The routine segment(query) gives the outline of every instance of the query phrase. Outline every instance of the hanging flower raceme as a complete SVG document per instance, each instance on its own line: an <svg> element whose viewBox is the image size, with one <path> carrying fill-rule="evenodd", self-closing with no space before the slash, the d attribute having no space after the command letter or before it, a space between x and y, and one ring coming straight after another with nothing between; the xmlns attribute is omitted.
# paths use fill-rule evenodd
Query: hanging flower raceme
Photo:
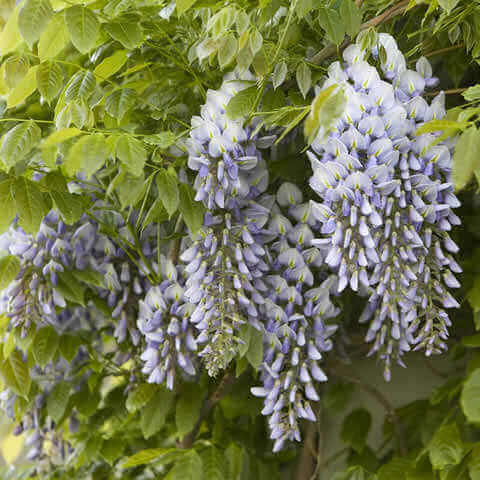
<svg viewBox="0 0 480 480"><path fill-rule="evenodd" d="M459 250L447 232L461 221L451 210L459 205L450 182L452 144L437 141L434 134L415 135L417 128L429 120L442 118L445 114L443 92L434 98L430 105L422 96L425 88L437 84L428 61L423 57L417 62L415 71L407 69L405 59L391 36L379 33L377 43L370 53L380 66L379 70L366 61L369 53L354 43L344 51L344 64L336 62L330 66L324 89L335 84L345 92L346 104L344 113L328 136L319 136L312 144L313 152L309 152L314 173L310 183L323 202L312 205L315 215L323 224L324 242L330 249L325 262L339 274L339 292L349 285L354 291L369 291L369 302L360 321L370 321L366 340L373 342L372 352L378 352L385 363L385 378L389 378L392 357L402 364L401 355L412 348L424 348L427 355L444 350L450 321L445 309L459 306L447 289L459 285L452 272L457 273L461 270L451 255Z"/></svg>
<svg viewBox="0 0 480 480"><path fill-rule="evenodd" d="M239 326L247 321L260 326L258 306L264 303L264 293L267 288L262 279L268 267L264 259L263 236L262 230L269 216L268 197L260 197L267 187L268 177L264 162L256 146L253 125L242 126L242 121L232 121L227 117L225 109L229 101L238 90L246 87L249 83L227 75L220 90L207 92L207 102L202 108L201 117L193 117L191 137L188 145L190 169L198 171L194 186L197 192L196 199L204 202L209 211L205 216L203 228L197 233L191 245L185 248L180 258L185 264L186 283L185 298L195 306L189 319L200 332L197 340L201 347L199 354L203 358L209 374L213 375L226 367L238 350L239 340L237 333Z"/></svg>
<svg viewBox="0 0 480 480"><path fill-rule="evenodd" d="M195 354L197 347L194 328L188 319L196 306L186 301L184 291L185 283L183 270L174 266L172 262L162 256L161 261L161 273L164 280L159 284L149 288L144 299L140 301L139 310L138 329L145 338L146 348L140 357L144 362L143 373L149 375L148 379L149 383L165 383L168 389L173 389L176 375L179 371L188 376L193 376L196 372L195 365L196 361Z"/></svg>
<svg viewBox="0 0 480 480"><path fill-rule="evenodd" d="M7 234L3 237L2 248L11 254L17 256L20 261L20 271L16 278L2 293L0 309L10 317L12 327L20 326L25 330L32 324L42 325L49 324L62 328L62 319L58 317L56 310L66 308L66 300L62 292L62 282L59 278L65 270L78 269L84 270L90 266L89 252L75 249L73 245L74 229L64 224L55 212L51 211L42 221L38 233L34 235L26 234L21 228L12 226Z"/></svg>
<svg viewBox="0 0 480 480"><path fill-rule="evenodd" d="M330 300L330 295L336 285L336 276L325 274L325 251L313 245L314 231L319 225L312 213L310 203L302 203L302 194L294 184L283 184L277 194L277 201L281 208L276 205L268 228L275 240L267 246L271 259L272 272L266 278L269 293L261 310L265 320L265 349L261 372L263 386L252 388L252 394L266 398L263 414L269 416L271 438L275 440L274 451L279 451L287 440L300 440L299 419L316 420L312 406L319 398L316 385L328 379L319 364L323 352L332 349L331 337L337 327L325 322L338 314L338 310ZM285 217L280 210L286 210Z"/></svg>

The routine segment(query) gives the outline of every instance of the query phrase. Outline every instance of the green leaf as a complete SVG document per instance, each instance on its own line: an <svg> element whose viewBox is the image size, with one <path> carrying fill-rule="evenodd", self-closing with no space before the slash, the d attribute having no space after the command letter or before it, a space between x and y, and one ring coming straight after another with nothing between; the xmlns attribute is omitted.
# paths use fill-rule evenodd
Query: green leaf
<svg viewBox="0 0 480 480"><path fill-rule="evenodd" d="M122 439L111 439L103 442L102 447L100 451L100 455L110 464L108 465L113 465L115 461L119 459L122 455L126 445L125 441Z"/></svg>
<svg viewBox="0 0 480 480"><path fill-rule="evenodd" d="M5 82L9 89L14 88L25 76L29 70L30 64L26 56L20 55L13 55L8 57L4 63L4 78Z"/></svg>
<svg viewBox="0 0 480 480"><path fill-rule="evenodd" d="M143 221L143 228L145 228L148 224L156 222L162 222L169 219L169 216L165 208L161 199L157 198L152 205L148 211Z"/></svg>
<svg viewBox="0 0 480 480"><path fill-rule="evenodd" d="M144 39L144 33L139 23L128 22L116 22L114 23L105 24L103 27L108 34L115 40L121 43L126 49L132 50L140 46Z"/></svg>
<svg viewBox="0 0 480 480"><path fill-rule="evenodd" d="M63 358L69 362L73 360L78 353L78 349L83 342L82 339L73 335L62 335L59 340L59 351Z"/></svg>
<svg viewBox="0 0 480 480"><path fill-rule="evenodd" d="M84 389L79 392L75 394L75 401L74 403L79 413L87 418L94 414L98 410L98 405L101 399L98 392L90 393L89 389L85 387Z"/></svg>
<svg viewBox="0 0 480 480"><path fill-rule="evenodd" d="M180 203L180 195L177 177L175 171L172 169L167 170L163 169L158 172L156 178L156 182L158 189L160 198L170 218L177 210Z"/></svg>
<svg viewBox="0 0 480 480"><path fill-rule="evenodd" d="M165 478L165 480L203 480L203 465L202 460L198 453L194 450L191 450L186 453L178 460Z"/></svg>
<svg viewBox="0 0 480 480"><path fill-rule="evenodd" d="M226 113L229 118L233 119L237 119L248 115L257 96L258 92L256 85L248 88L244 89L239 92L233 97L230 100L226 108Z"/></svg>
<svg viewBox="0 0 480 480"><path fill-rule="evenodd" d="M327 36L332 43L339 45L343 40L345 36L345 26L339 13L335 10L331 8L321 8L319 10L318 21L320 25L325 31Z"/></svg>
<svg viewBox="0 0 480 480"><path fill-rule="evenodd" d="M25 0L18 16L18 26L21 34L30 48L39 38L53 15L53 10L50 4L49 0Z"/></svg>
<svg viewBox="0 0 480 480"><path fill-rule="evenodd" d="M134 389L130 391L127 397L126 404L126 408L130 413L134 413L140 409L148 403L153 396L157 387L154 385L147 383L143 383L145 384L141 384Z"/></svg>
<svg viewBox="0 0 480 480"><path fill-rule="evenodd" d="M67 192L50 191L49 194L52 199L55 208L60 214L66 224L71 225L78 221L84 212L84 207L85 205L82 199L79 195L71 194Z"/></svg>
<svg viewBox="0 0 480 480"><path fill-rule="evenodd" d="M176 405L176 414L175 414L177 430L176 434L178 437L182 437L192 431L200 417L200 413L203 401L203 397L199 391L197 385L189 384L185 384L180 397Z"/></svg>
<svg viewBox="0 0 480 480"><path fill-rule="evenodd" d="M72 272L65 270L67 271L62 272L58 272L58 284L56 288L60 293L66 300L85 307L84 297L85 287L77 280Z"/></svg>
<svg viewBox="0 0 480 480"><path fill-rule="evenodd" d="M465 100L469 102L480 100L480 84L475 85L469 88L464 92L462 94Z"/></svg>
<svg viewBox="0 0 480 480"><path fill-rule="evenodd" d="M41 136L41 130L33 120L30 120L19 124L10 130L3 136L0 151L0 156L7 171L9 170L21 161L40 142Z"/></svg>
<svg viewBox="0 0 480 480"><path fill-rule="evenodd" d="M65 10L65 22L73 45L82 53L88 53L95 45L99 32L100 24L92 10L80 5L76 5Z"/></svg>
<svg viewBox="0 0 480 480"><path fill-rule="evenodd" d="M80 281L89 285L98 287L105 288L105 277L100 273L94 270L90 269L86 269L84 270L72 270L73 275Z"/></svg>
<svg viewBox="0 0 480 480"><path fill-rule="evenodd" d="M16 277L20 270L20 261L18 257L14 255L8 255L0 258L0 291L4 290Z"/></svg>
<svg viewBox="0 0 480 480"><path fill-rule="evenodd" d="M27 364L22 355L17 349L11 353L9 357L0 364L0 374L6 386L10 388L13 392L22 397L27 398L31 385L31 381Z"/></svg>
<svg viewBox="0 0 480 480"><path fill-rule="evenodd" d="M189 9L195 4L197 0L176 0L176 5L178 17L184 13Z"/></svg>
<svg viewBox="0 0 480 480"><path fill-rule="evenodd" d="M439 470L446 468L446 467L459 464L463 457L464 453L464 448L460 437L460 433L456 424L451 422L450 424L442 425L435 433L427 448L429 455L430 461L434 469Z"/></svg>
<svg viewBox="0 0 480 480"><path fill-rule="evenodd" d="M228 476L225 477L228 479L237 480L244 477L242 474L244 470L245 461L246 459L246 453L245 448L237 444L232 442L225 451L225 454L228 471Z"/></svg>
<svg viewBox="0 0 480 480"><path fill-rule="evenodd" d="M68 382L63 381L56 384L47 397L47 412L50 417L57 423L63 416L65 412L68 402L70 395L70 386Z"/></svg>
<svg viewBox="0 0 480 480"><path fill-rule="evenodd" d="M71 128L65 128L57 130L50 135L45 139L43 141L41 145L42 148L48 148L56 145L70 139L75 137L83 133L82 130L73 127Z"/></svg>
<svg viewBox="0 0 480 480"><path fill-rule="evenodd" d="M480 404L479 400L480 396L480 369L475 369L467 379L464 384L461 396L460 403L463 411L469 422L480 422Z"/></svg>
<svg viewBox="0 0 480 480"><path fill-rule="evenodd" d="M38 44L38 54L42 62L49 59L55 58L68 44L70 37L65 23L65 19L63 13L58 13L51 19L40 37Z"/></svg>
<svg viewBox="0 0 480 480"><path fill-rule="evenodd" d="M148 144L157 146L161 149L166 149L174 144L176 140L176 135L172 132L168 131L164 131L157 134L149 135L143 137L143 141Z"/></svg>
<svg viewBox="0 0 480 480"><path fill-rule="evenodd" d="M146 439L150 438L161 430L165 423L168 414L174 401L174 395L170 390L162 389L157 392L142 410L141 413L140 425L143 434Z"/></svg>
<svg viewBox="0 0 480 480"><path fill-rule="evenodd" d="M463 130L468 126L468 122L460 122L449 120L433 120L423 124L416 130L415 134L420 135L426 133L437 132L452 131L452 133L456 133L459 130Z"/></svg>
<svg viewBox="0 0 480 480"><path fill-rule="evenodd" d="M63 86L63 72L60 66L56 63L48 61L40 64L36 73L37 87L40 93L47 101L49 103L59 94Z"/></svg>
<svg viewBox="0 0 480 480"><path fill-rule="evenodd" d="M479 161L480 157L476 154L480 149L480 131L474 126L472 126L464 131L457 142L453 157L452 174L453 181L456 189L459 190L463 189L469 181L473 172L479 168Z"/></svg>
<svg viewBox="0 0 480 480"><path fill-rule="evenodd" d="M76 142L70 150L64 165L65 170L69 176L73 177L78 172L84 172L89 178L100 169L104 164L109 154L109 148L104 136L102 134L96 133L89 135L85 135Z"/></svg>
<svg viewBox="0 0 480 480"><path fill-rule="evenodd" d="M282 84L285 80L288 71L287 66L285 62L281 62L277 64L276 63L275 69L274 67L272 78L273 88L275 89Z"/></svg>
<svg viewBox="0 0 480 480"><path fill-rule="evenodd" d="M459 2L459 0L438 0L438 4L445 10L446 10L448 14Z"/></svg>
<svg viewBox="0 0 480 480"><path fill-rule="evenodd" d="M251 328L249 346L246 356L247 359L254 369L257 370L259 367L263 359L263 340L264 336L262 332L252 327Z"/></svg>
<svg viewBox="0 0 480 480"><path fill-rule="evenodd" d="M363 449L366 443L367 437L370 430L372 419L371 414L365 409L361 408L353 411L346 417L343 423L341 433L341 437L344 442L352 447L356 451L360 453Z"/></svg>
<svg viewBox="0 0 480 480"><path fill-rule="evenodd" d="M329 387L326 393L323 397L323 403L326 408L335 413L338 413L345 410L353 395L353 391L354 389L353 384L345 382L337 382Z"/></svg>
<svg viewBox="0 0 480 480"><path fill-rule="evenodd" d="M33 356L40 367L43 367L49 363L53 358L57 350L59 343L59 338L55 331L52 327L44 327L39 330L36 335L33 344Z"/></svg>
<svg viewBox="0 0 480 480"><path fill-rule="evenodd" d="M409 459L402 458L398 458L394 457L394 458L380 468L378 472L378 480L405 480L405 476L410 468L411 462Z"/></svg>
<svg viewBox="0 0 480 480"><path fill-rule="evenodd" d="M119 71L127 61L127 50L118 50L112 55L104 59L94 70L94 74L98 77L99 81L105 80L113 75Z"/></svg>
<svg viewBox="0 0 480 480"><path fill-rule="evenodd" d="M305 17L309 12L315 8L314 4L314 0L298 0L296 6L296 10L297 16L301 19Z"/></svg>
<svg viewBox="0 0 480 480"><path fill-rule="evenodd" d="M95 89L96 83L95 77L93 73L89 71L80 71L74 75L68 84L65 90L65 101L68 102L81 98L87 100Z"/></svg>
<svg viewBox="0 0 480 480"><path fill-rule="evenodd" d="M128 110L130 110L136 103L137 99L137 95L135 90L127 88L123 88L115 91L110 95L106 98L105 107L106 111L113 117L120 121Z"/></svg>
<svg viewBox="0 0 480 480"><path fill-rule="evenodd" d="M130 173L135 176L140 176L143 172L144 167L147 157L147 153L141 141L126 135L122 135L119 139L116 145L116 155Z"/></svg>
<svg viewBox="0 0 480 480"><path fill-rule="evenodd" d="M220 47L218 51L218 59L220 67L223 69L231 63L235 57L238 47L238 43L236 38L234 34L230 33L224 37L221 42Z"/></svg>
<svg viewBox="0 0 480 480"><path fill-rule="evenodd" d="M478 334L473 335L469 336L466 336L462 338L462 344L466 346L467 347L475 348L476 347L480 347L480 333Z"/></svg>
<svg viewBox="0 0 480 480"><path fill-rule="evenodd" d="M30 95L34 93L37 87L36 74L38 66L34 66L29 69L27 73L14 89L10 91L7 101L7 108L9 109L17 106L26 100Z"/></svg>
<svg viewBox="0 0 480 480"><path fill-rule="evenodd" d="M310 145L317 135L322 130L325 135L332 127L334 123L343 113L346 100L343 90L336 85L332 85L319 93L314 100L311 107L311 111L305 121L304 127L305 135Z"/></svg>
<svg viewBox="0 0 480 480"><path fill-rule="evenodd" d="M154 448L152 449L146 449L139 452L127 458L126 462L122 466L122 468L129 468L144 465L158 459L164 455L177 452L180 454L184 453L175 448Z"/></svg>
<svg viewBox="0 0 480 480"><path fill-rule="evenodd" d="M179 199L180 197L179 209L186 224L192 234L195 234L202 225L205 209L202 203L194 200L193 188L183 183L179 183L180 192Z"/></svg>
<svg viewBox="0 0 480 480"><path fill-rule="evenodd" d="M0 216L0 233L3 233L10 225L17 213L15 200L14 195L14 182L13 178L8 177L8 178L0 180L0 208L2 213Z"/></svg>
<svg viewBox="0 0 480 480"><path fill-rule="evenodd" d="M297 67L296 76L297 83L302 94L305 99L307 94L311 87L312 84L311 69L303 62Z"/></svg>
<svg viewBox="0 0 480 480"><path fill-rule="evenodd" d="M353 0L342 0L340 6L339 13L345 24L345 29L347 34L353 39L360 29L362 18L361 12L359 8Z"/></svg>
<svg viewBox="0 0 480 480"><path fill-rule="evenodd" d="M203 450L201 454L201 459L203 464L203 468L204 478L211 480L224 480L231 477L227 477L227 466L222 452L218 448L211 446Z"/></svg>
<svg viewBox="0 0 480 480"><path fill-rule="evenodd" d="M120 172L120 178L115 188L117 193L118 194L122 209L131 206L135 206L140 200L146 189L146 185L143 174L137 177L125 172Z"/></svg>
<svg viewBox="0 0 480 480"><path fill-rule="evenodd" d="M471 452L470 459L468 465L468 469L471 480L480 480L480 443L476 443L473 448Z"/></svg>
<svg viewBox="0 0 480 480"><path fill-rule="evenodd" d="M19 14L22 4L16 5L16 7L12 13L9 17L7 22L3 28L2 32L0 34L0 51L3 57L16 49L22 42L22 37L18 25L18 20Z"/></svg>
<svg viewBox="0 0 480 480"><path fill-rule="evenodd" d="M23 177L19 177L15 181L13 188L16 207L19 217L19 225L28 233L36 233L44 216L48 213L48 205L46 204L42 193L39 189L36 183L28 180Z"/></svg>

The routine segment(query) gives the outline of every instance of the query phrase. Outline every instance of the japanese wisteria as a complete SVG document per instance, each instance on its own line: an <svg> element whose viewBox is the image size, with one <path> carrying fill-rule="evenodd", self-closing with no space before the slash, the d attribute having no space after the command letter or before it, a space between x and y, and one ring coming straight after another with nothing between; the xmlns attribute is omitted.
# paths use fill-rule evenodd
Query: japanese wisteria
<svg viewBox="0 0 480 480"><path fill-rule="evenodd" d="M391 35L379 34L374 46L368 49L355 42L343 51L343 61L330 64L328 76L317 93L332 87L343 93L346 108L330 130L321 128L307 153L314 171L308 185L297 186L269 174L269 148L275 140L276 129L266 130L260 117L231 119L226 112L231 98L258 81L252 74L227 74L219 90L209 90L199 116L192 117L188 140L178 142L188 156L179 183L195 192L195 200L206 207L198 232L182 232L184 218L178 216L169 255L161 243L162 227L159 213L152 214L153 221L140 227L145 205L137 205L124 216L90 193L93 212L68 226L54 209L43 219L37 234L27 234L15 220L1 240L0 247L19 260L19 273L1 295L0 311L8 320L7 331L18 330L22 339L31 331L51 326L58 334L94 331L97 341L88 354L105 358L114 377L128 374L129 381L161 384L174 393L183 381L197 381L204 368L211 378L228 369L246 343L245 331L260 334L263 344L258 379L250 393L264 399L262 414L267 416L274 452L281 450L289 441L301 441L300 420L316 421L315 403L319 401L328 370L323 358L333 349L342 304L341 293L348 287L367 301L358 321L367 323L366 340L384 362L384 377L390 380L392 361L403 365L402 354L413 349L423 349L428 356L445 350L450 320L446 310L459 305L448 290L460 286L454 275L461 271L453 256L458 249L448 232L461 221L451 210L459 205L450 182L452 142L439 139L436 133L415 133L427 121L445 116L444 96L441 92L429 104L423 97L426 88L437 85L428 61L422 56L411 71ZM17 433L33 429L31 459L46 459L43 442L50 434L58 455L64 459L69 446L56 432L51 418L40 418L34 409L24 415ZM39 406L59 383L69 381L69 372L81 366L83 349L68 362L54 358L31 376L53 375L54 380L44 383L35 400ZM11 416L14 391L2 393L3 405ZM96 375L89 369L74 388L79 391ZM125 362L132 371L120 368ZM76 412L69 412L73 424Z"/></svg>
<svg viewBox="0 0 480 480"><path fill-rule="evenodd" d="M314 173L310 185L323 201L313 204L313 210L319 220L323 222L321 243L330 247L325 262L339 275L339 292L348 287L369 295L368 304L359 321L369 323L366 340L373 343L371 353L378 352L385 364L385 378L389 379L392 359L403 365L401 357L407 350L424 348L427 355L445 350L450 322L446 309L459 306L447 288L460 286L453 274L461 270L451 255L458 250L448 232L461 221L451 210L459 205L450 182L452 142L437 142L437 136L429 133L417 135L416 130L425 122L445 116L444 93L439 93L429 105L422 96L426 87L438 84L425 57L418 59L415 71L407 69L405 59L391 35L379 34L377 43L370 53L358 44L351 45L343 52L344 63L336 62L329 67L328 78L321 88L337 85L343 90L346 100L345 112L328 135L322 132L313 143L309 155ZM380 70L367 61L371 52L372 62L379 62Z"/></svg>

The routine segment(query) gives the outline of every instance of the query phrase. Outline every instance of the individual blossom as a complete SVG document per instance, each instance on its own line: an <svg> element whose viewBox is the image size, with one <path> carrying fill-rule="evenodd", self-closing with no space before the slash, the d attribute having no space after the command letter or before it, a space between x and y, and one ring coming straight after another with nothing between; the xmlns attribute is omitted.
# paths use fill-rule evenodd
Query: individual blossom
<svg viewBox="0 0 480 480"><path fill-rule="evenodd" d="M140 300L137 324L139 332L145 337L146 347L141 356L144 363L142 371L148 376L148 383L165 383L168 389L173 390L176 377L179 371L188 376L193 376L196 372L196 360L195 353L197 349L196 333L189 319L195 306L187 301L185 297L185 281L182 269L175 267L171 261L162 256L161 261L162 266L161 273L164 280L158 285L151 286L147 291L144 299Z"/></svg>
<svg viewBox="0 0 480 480"><path fill-rule="evenodd" d="M323 223L320 242L330 248L325 261L339 276L339 292L348 286L355 291L368 292L369 302L360 320L369 322L367 341L373 342L371 353L378 352L385 365L385 378L389 379L392 358L402 365L401 355L413 348L424 348L427 355L445 350L450 322L446 309L459 306L448 290L460 286L453 275L461 270L452 255L459 249L448 234L461 221L451 210L459 205L451 183L451 154L453 143L439 142L434 134L415 135L419 126L428 121L445 116L444 94L440 93L430 104L422 96L426 88L437 84L427 59L421 58L416 65L416 70L407 70L405 59L390 34L379 34L371 56L379 65L378 69L367 61L368 53L355 43L344 51L344 63L336 62L329 67L329 75L322 88L336 85L345 92L346 106L343 114L327 137L317 137L309 154L314 172L309 184L322 200L312 206L315 215Z"/></svg>
<svg viewBox="0 0 480 480"><path fill-rule="evenodd" d="M301 441L299 419L316 420L313 404L319 400L318 385L328 379L320 365L323 353L332 349L331 337L338 326L327 323L340 312L329 298L337 282L336 277L325 272L325 249L314 245L314 232L320 223L313 217L311 203L302 203L302 194L296 186L286 183L278 189L277 200L269 225L269 230L273 238L268 247L272 272L264 278L268 288L267 298L261 309L265 324L265 349L261 372L262 386L252 388L252 394L265 398L262 414L268 416L271 437L274 441L274 451L280 450L287 440Z"/></svg>

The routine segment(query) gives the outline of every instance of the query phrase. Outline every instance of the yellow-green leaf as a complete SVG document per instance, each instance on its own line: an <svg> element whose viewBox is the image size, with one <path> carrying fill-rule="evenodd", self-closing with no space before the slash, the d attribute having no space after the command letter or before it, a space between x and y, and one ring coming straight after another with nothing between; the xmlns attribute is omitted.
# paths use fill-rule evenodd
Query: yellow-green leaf
<svg viewBox="0 0 480 480"><path fill-rule="evenodd" d="M126 135L122 135L116 143L116 154L119 159L125 166L127 170L135 176L139 176L142 174L145 163L147 157L147 153L141 141Z"/></svg>
<svg viewBox="0 0 480 480"><path fill-rule="evenodd" d="M116 22L114 23L105 24L103 28L113 39L118 41L126 48L131 50L136 48L143 42L144 36L141 26L137 23L129 22Z"/></svg>
<svg viewBox="0 0 480 480"><path fill-rule="evenodd" d="M36 74L38 66L32 66L29 70L23 79L19 83L10 93L8 97L7 104L7 108L12 108L17 106L26 100L30 95L34 93L37 87Z"/></svg>
<svg viewBox="0 0 480 480"><path fill-rule="evenodd" d="M179 16L186 12L189 9L196 3L196 0L177 0L176 3L177 13Z"/></svg>
<svg viewBox="0 0 480 480"><path fill-rule="evenodd" d="M0 150L0 157L7 170L8 171L25 157L33 148L39 144L41 136L41 130L33 120L27 121L17 125L6 133L2 138L2 142Z"/></svg>
<svg viewBox="0 0 480 480"><path fill-rule="evenodd" d="M460 137L456 145L453 157L452 174L453 181L456 189L460 190L466 186L470 179L473 172L479 168L480 164L480 158L478 154L480 150L480 131L474 126L472 126L464 131Z"/></svg>
<svg viewBox="0 0 480 480"><path fill-rule="evenodd" d="M44 30L53 15L53 10L50 4L49 0L25 0L19 13L18 22L18 26L21 33L26 42L31 47L39 39L41 34Z"/></svg>
<svg viewBox="0 0 480 480"><path fill-rule="evenodd" d="M65 22L63 14L56 14L50 21L41 35L38 44L38 54L41 61L44 61L55 57L65 48L68 43L70 38Z"/></svg>
<svg viewBox="0 0 480 480"><path fill-rule="evenodd" d="M20 270L20 261L18 257L14 255L8 255L0 258L0 291L5 289L16 277Z"/></svg>
<svg viewBox="0 0 480 480"><path fill-rule="evenodd" d="M86 53L94 47L99 33L100 24L92 10L83 6L77 5L65 10L65 22L73 45L82 53Z"/></svg>
<svg viewBox="0 0 480 480"><path fill-rule="evenodd" d="M97 133L90 135L84 136L74 144L69 153L64 165L66 173L70 176L74 176L78 172L82 171L89 177L98 171L104 164L109 154L109 148L104 136L101 134Z"/></svg>
<svg viewBox="0 0 480 480"><path fill-rule="evenodd" d="M99 81L105 80L120 70L127 60L127 50L119 50L112 55L106 58L95 68L94 73L98 78Z"/></svg>
<svg viewBox="0 0 480 480"><path fill-rule="evenodd" d="M48 148L56 145L69 139L77 136L83 133L80 129L72 127L73 128L66 128L58 130L54 132L43 141L41 145L42 148Z"/></svg>
<svg viewBox="0 0 480 480"><path fill-rule="evenodd" d="M15 9L10 16L2 31L0 35L0 51L3 57L4 56L13 51L22 43L22 37L20 31L18 27L18 18L20 10L22 5L20 3Z"/></svg>

